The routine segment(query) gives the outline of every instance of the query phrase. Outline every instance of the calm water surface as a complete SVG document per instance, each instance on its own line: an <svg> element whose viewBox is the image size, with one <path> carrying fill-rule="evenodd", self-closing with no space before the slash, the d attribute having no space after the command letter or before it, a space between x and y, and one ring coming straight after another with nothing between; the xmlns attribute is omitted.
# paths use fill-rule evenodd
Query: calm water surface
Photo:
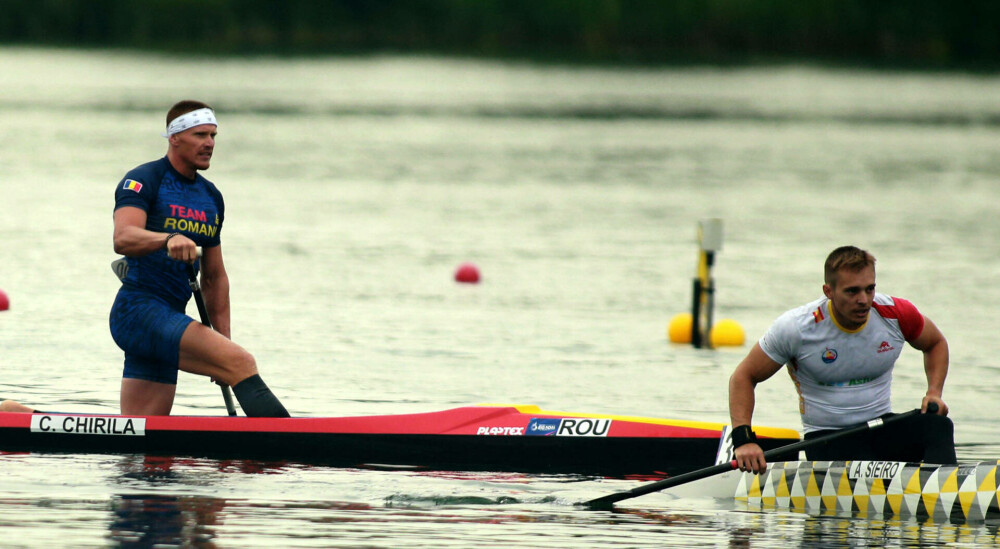
<svg viewBox="0 0 1000 549"><path fill-rule="evenodd" d="M953 366L946 391L963 460L1000 458L995 330L1000 254L998 241L1000 77L839 71L810 68L603 70L421 58L187 60L135 54L0 48L0 284L12 307L0 315L0 393L49 409L115 412L122 359L107 331L107 312L118 284L110 270L112 189L128 168L163 155L162 121L166 107L182 97L202 98L219 109L220 135L209 176L226 195L225 257L233 286L233 336L256 355L265 379L295 415L350 415L427 411L483 402L528 403L554 409L728 422L725 380L748 347L707 351L669 344L664 333L671 316L687 310L697 254L694 229L701 218L723 218L726 242L716 261L716 318L735 318L753 342L782 311L820 295L822 261L832 247L853 242L879 257L879 290L912 299L949 338ZM995 543L996 526L750 512L727 503L654 494L624 502L615 513L581 511L572 503L633 487L636 481L565 476L332 469L293 464L119 456L0 454L0 538L4 547L575 547L975 546ZM756 423L798 428L795 390L781 374L760 388ZM181 376L175 414L223 414L219 390L205 380ZM895 370L894 403L899 411L916 407L925 388L919 353L908 351ZM456 285L451 274L464 261L477 263L484 278L479 285Z"/></svg>

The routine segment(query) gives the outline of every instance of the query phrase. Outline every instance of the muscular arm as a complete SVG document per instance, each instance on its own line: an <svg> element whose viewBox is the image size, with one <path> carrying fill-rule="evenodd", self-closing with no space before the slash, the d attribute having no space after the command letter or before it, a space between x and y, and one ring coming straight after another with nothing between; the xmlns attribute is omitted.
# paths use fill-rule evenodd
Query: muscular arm
<svg viewBox="0 0 1000 549"><path fill-rule="evenodd" d="M168 233L152 231L145 229L147 217L146 212L139 208L131 206L124 206L114 211L114 225L113 242L115 252L126 256L137 257L145 255L164 248L166 242L168 246L168 255L175 260L193 262L197 256L197 248L194 242L182 234L173 237L167 242Z"/></svg>
<svg viewBox="0 0 1000 549"><path fill-rule="evenodd" d="M783 366L774 361L761 349L760 344L756 343L731 376L729 384L729 399L731 420L733 426L750 425L755 402L754 389L757 384L771 377Z"/></svg>
<svg viewBox="0 0 1000 549"><path fill-rule="evenodd" d="M924 327L920 335L915 339L909 342L911 346L923 352L925 374L927 379L927 391L922 403L922 407L925 411L927 406L930 402L936 402L939 408L938 415L947 415L949 409L942 399L943 389L949 366L949 351L946 339L934 323L924 316Z"/></svg>
<svg viewBox="0 0 1000 549"><path fill-rule="evenodd" d="M206 306L214 328L227 338L231 338L229 281L222 257L221 246L203 248L203 255L201 261L201 284Z"/></svg>
<svg viewBox="0 0 1000 549"><path fill-rule="evenodd" d="M146 212L138 207L124 206L114 211L114 218L113 246L116 253L134 257L146 255L163 248L167 233L151 231L145 228L147 217Z"/></svg>
<svg viewBox="0 0 1000 549"><path fill-rule="evenodd" d="M751 425L752 416L755 403L754 391L757 384L773 376L783 366L770 358L757 343L752 348L748 354L738 366L730 378L729 387L729 401L732 426ZM758 444L749 443L741 446L735 450L735 456L741 470L747 471L762 472L766 469L766 464L762 450Z"/></svg>

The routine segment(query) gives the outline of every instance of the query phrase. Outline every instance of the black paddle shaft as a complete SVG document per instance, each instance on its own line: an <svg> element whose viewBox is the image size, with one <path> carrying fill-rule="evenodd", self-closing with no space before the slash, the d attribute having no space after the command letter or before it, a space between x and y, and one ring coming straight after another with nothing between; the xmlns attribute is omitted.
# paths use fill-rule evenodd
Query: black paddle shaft
<svg viewBox="0 0 1000 549"><path fill-rule="evenodd" d="M199 313L201 321L204 325L214 329L211 323L207 308L202 295L199 282L193 264L189 263L186 263L189 285L191 288Z"/></svg>
<svg viewBox="0 0 1000 549"><path fill-rule="evenodd" d="M204 299L202 295L199 282L194 267L192 263L186 263L189 285L192 291L199 313L202 323L208 327L213 329ZM237 413L229 387L225 385L220 385L223 395L228 414L235 417Z"/></svg>
<svg viewBox="0 0 1000 549"><path fill-rule="evenodd" d="M726 472L737 468L737 460L732 461L693 471L637 487L627 491L612 494L577 504L594 509L611 509L614 503L676 486ZM787 453L798 452L807 448L824 444L830 441L887 425L920 414L919 408L883 419L877 418L860 425L808 440L804 440L764 452L764 457L768 460ZM927 413L933 414L937 412L938 406L933 402L928 404Z"/></svg>

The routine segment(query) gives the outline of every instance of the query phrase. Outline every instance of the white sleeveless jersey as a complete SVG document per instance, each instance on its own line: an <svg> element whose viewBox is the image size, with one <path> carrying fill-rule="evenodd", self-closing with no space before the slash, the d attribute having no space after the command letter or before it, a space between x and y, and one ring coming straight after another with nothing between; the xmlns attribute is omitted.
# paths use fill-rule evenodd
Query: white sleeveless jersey
<svg viewBox="0 0 1000 549"><path fill-rule="evenodd" d="M892 369L905 343L919 337L924 325L923 315L907 300L876 293L873 306L864 325L853 331L841 327L834 318L829 300L825 297L786 312L778 318L759 341L761 348L773 361L786 365L799 394L803 427L806 432L827 429L837 429L861 423L890 412Z"/></svg>

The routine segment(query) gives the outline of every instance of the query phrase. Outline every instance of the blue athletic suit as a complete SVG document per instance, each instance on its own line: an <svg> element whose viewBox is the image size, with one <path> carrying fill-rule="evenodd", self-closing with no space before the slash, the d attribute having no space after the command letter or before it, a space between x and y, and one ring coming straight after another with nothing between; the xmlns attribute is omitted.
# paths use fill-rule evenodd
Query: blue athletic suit
<svg viewBox="0 0 1000 549"><path fill-rule="evenodd" d="M110 313L110 326L112 337L125 354L123 377L176 384L181 336L192 319L184 313L192 292L188 284L186 264L169 258L164 248L144 256L127 258L128 272L116 297ZM147 213L146 229L158 232L183 234L202 247L218 246L224 215L224 200L216 186L198 173L192 181L174 170L167 157L131 169L118 184L115 193L115 210L125 206L139 207Z"/></svg>

